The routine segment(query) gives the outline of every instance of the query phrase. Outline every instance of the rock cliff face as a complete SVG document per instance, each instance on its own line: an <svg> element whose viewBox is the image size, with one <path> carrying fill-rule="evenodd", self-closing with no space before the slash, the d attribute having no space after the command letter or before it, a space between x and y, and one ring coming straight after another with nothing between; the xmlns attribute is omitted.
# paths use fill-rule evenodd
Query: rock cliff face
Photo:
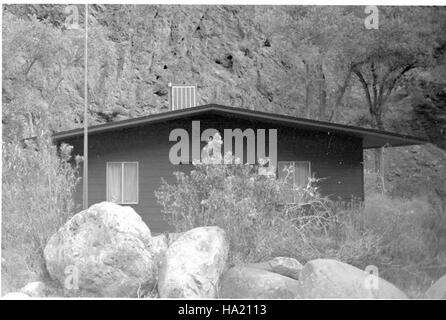
<svg viewBox="0 0 446 320"><path fill-rule="evenodd" d="M110 13L98 14L98 23L108 26L109 36L116 44L116 65L111 66L109 75L117 78L116 87L120 88L120 84L129 83L127 95L136 109L145 112L154 112L158 108L167 110L167 86L168 82L198 84L198 104L215 102L248 108L277 109L282 89L281 85L288 76L289 69L280 57L283 48L275 44L273 39L267 39L256 24L257 12L254 8L241 10L233 7L170 6L156 7L139 7L145 13L137 17L145 21L135 21L134 25L110 24L107 19ZM118 14L122 14L123 7L111 7Z"/></svg>
<svg viewBox="0 0 446 320"><path fill-rule="evenodd" d="M103 122L168 110L168 82L198 85L198 104L217 103L240 107L264 110L280 110L285 113L300 114L299 104L302 100L302 82L296 81L295 70L301 59L290 50L286 50L287 38L286 20L288 16L284 7L267 8L246 6L144 6L92 5L90 9L89 66L89 91L92 109L95 114L95 120ZM63 29L66 16L63 12L65 6L32 5L8 6L7 11L23 19L36 15L39 20L46 19L57 28ZM79 74L63 84L69 94L80 96L75 101L81 105L82 69ZM83 28L84 7L79 5L80 27Z"/></svg>
<svg viewBox="0 0 446 320"><path fill-rule="evenodd" d="M198 85L197 104L218 103L232 106L276 112L325 120L320 114L319 82L324 80L328 99L332 97L341 76L330 56L325 57L323 79L318 78L316 66L307 62L314 60L317 55L300 42L302 35L294 22L299 21L308 7L290 6L197 6L161 5L89 5L89 94L92 123L120 120L168 110L168 83ZM428 138L440 146L444 146L444 111L441 105L442 93L446 85L444 62L439 68L424 73L418 77L423 83L409 90L402 89L392 97L386 116L386 128L403 133L409 133ZM66 5L7 5L4 11L26 21L34 16L40 21L46 21L57 30L61 30L60 37L82 37L84 22L84 5L78 5L79 30L67 30L65 23L67 18ZM346 91L335 120L339 122L362 125L367 115L365 99L360 92L360 84L352 81ZM62 101L80 114L83 104L83 43L79 42L81 61L60 84L58 94L67 96L69 101ZM433 85L438 87L435 93L422 89ZM326 22L325 28L334 28L333 22ZM435 105L435 112L429 109L431 99ZM420 94L430 98L420 101ZM7 87L3 95L7 98L8 92ZM57 99L54 103L63 103Z"/></svg>

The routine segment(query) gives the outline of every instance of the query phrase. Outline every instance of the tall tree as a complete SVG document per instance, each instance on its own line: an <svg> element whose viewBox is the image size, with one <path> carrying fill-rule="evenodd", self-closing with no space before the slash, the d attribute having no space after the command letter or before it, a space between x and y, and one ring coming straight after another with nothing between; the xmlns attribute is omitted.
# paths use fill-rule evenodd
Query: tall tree
<svg viewBox="0 0 446 320"><path fill-rule="evenodd" d="M363 98L368 110L371 126L380 129L385 129L384 121L386 109L390 97L398 88L404 78L417 68L424 68L432 64L435 51L444 44L445 30L444 26L445 10L436 8L407 7L403 8L391 7L379 7L378 12L379 20L378 29L367 29L364 23L367 14L363 13L364 7L312 7L294 13L296 18L292 26L295 33L293 40L299 55L311 64L313 77L317 83L315 87L318 94L319 108L319 116L323 118L328 116L328 120L335 120L348 86L358 86L362 92ZM378 149L375 156L375 170L379 173L381 166L382 150ZM324 114L328 108L330 114Z"/></svg>
<svg viewBox="0 0 446 320"><path fill-rule="evenodd" d="M290 9L290 23L288 27L292 32L287 35L294 51L302 59L303 65L302 71L305 75L305 92L311 96L306 97L306 101L315 101L314 105L305 107L318 110L313 116L322 120L332 120L335 112L340 105L345 94L351 77L351 72L349 68L350 61L348 57L349 42L352 38L351 36L355 31L355 23L359 24L358 19L351 11L341 7L313 7Z"/></svg>
<svg viewBox="0 0 446 320"><path fill-rule="evenodd" d="M372 126L381 130L385 129L384 119L390 96L398 89L405 77L409 75L415 69L422 69L432 65L435 50L439 45L439 39L444 36L438 21L435 17L443 12L438 12L434 9L413 7L409 8L389 8L385 7L379 10L379 22L378 29L369 29L363 28L358 34L356 49L351 61L351 70L361 87L369 113ZM382 178L382 148L377 148L375 152L375 170Z"/></svg>

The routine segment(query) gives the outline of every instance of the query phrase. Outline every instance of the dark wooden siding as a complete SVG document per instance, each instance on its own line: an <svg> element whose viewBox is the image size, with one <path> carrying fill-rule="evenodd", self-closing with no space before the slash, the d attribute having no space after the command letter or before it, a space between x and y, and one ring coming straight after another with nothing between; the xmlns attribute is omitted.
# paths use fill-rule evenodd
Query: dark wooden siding
<svg viewBox="0 0 446 320"><path fill-rule="evenodd" d="M201 120L201 132L208 128L214 128L220 131L223 138L223 129L247 128L258 129L276 128L278 132L278 161L310 161L312 173L318 178L322 178L320 185L321 192L334 198L349 200L353 197L362 199L364 194L363 187L363 156L361 139L354 137L317 131L305 131L294 128L213 115L197 118L192 117L168 122L104 133L91 135L89 139L89 205L106 200L106 161L139 161L139 205L131 205L143 218L153 232L161 232L167 230L168 226L163 218L155 197L154 192L160 185L162 176L168 182L174 182L173 172L178 170L187 171L191 169L191 165L172 165L169 160L169 149L175 142L169 142L169 133L176 128L185 128L191 136L191 126L192 120ZM81 138L63 141L74 146L73 154L83 154L83 143ZM76 203L80 209L82 202L82 185L80 184L76 194Z"/></svg>

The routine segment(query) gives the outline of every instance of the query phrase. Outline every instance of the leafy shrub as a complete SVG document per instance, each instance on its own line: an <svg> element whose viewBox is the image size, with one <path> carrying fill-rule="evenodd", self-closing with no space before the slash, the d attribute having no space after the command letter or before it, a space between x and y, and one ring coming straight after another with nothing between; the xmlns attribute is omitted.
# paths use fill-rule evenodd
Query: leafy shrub
<svg viewBox="0 0 446 320"><path fill-rule="evenodd" d="M156 195L163 208L168 220L177 231L185 231L195 227L209 225L217 225L225 229L230 238L232 252L237 252L249 257L256 247L258 233L269 225L271 226L280 215L279 206L282 195L280 191L281 186L276 183L274 179L256 174L254 166L242 164L226 165L202 164L196 164L196 168L188 176L181 172L174 173L177 180L177 185L168 185L165 181Z"/></svg>
<svg viewBox="0 0 446 320"><path fill-rule="evenodd" d="M340 224L333 212L334 203L319 193L315 179L310 179L308 185L303 187L291 187L284 181L288 179L277 179L271 175L262 175L258 173L259 166L244 164L227 154L223 165L222 159L216 156L201 163L195 163L195 169L188 175L181 172L175 172L177 183L173 185L163 183L156 195L170 224L179 232L200 226L215 225L222 227L228 234L231 247L231 258L236 262L259 261L279 255L286 255L295 257L302 261L323 256L336 247L336 239L331 238L334 233L340 233ZM287 203L289 193L293 194L294 203ZM356 244L356 238L351 242Z"/></svg>
<svg viewBox="0 0 446 320"><path fill-rule="evenodd" d="M218 225L227 232L230 242L232 263L239 263L263 261L276 256L291 256L303 263L316 258L333 258L364 269L368 264L377 266L381 276L418 297L432 282L446 271L446 256L441 255L445 248L438 248L438 243L444 235L434 226L440 222L438 208L425 199L417 198L410 200L391 197L381 193L369 193L365 201L334 202L320 195L317 186L317 180L311 179L306 187L290 189L284 180L258 174L258 166L243 164L233 159L228 160L226 154L225 163L209 161L195 164L195 169L188 175L181 172L175 172L176 184L163 183L156 195L170 224L178 231L185 231L198 226ZM294 203L286 204L287 192L294 193Z"/></svg>
<svg viewBox="0 0 446 320"><path fill-rule="evenodd" d="M64 143L59 149L52 144L49 136L42 136L33 141L13 141L3 142L3 173L2 196L2 247L3 251L2 264L4 272L15 272L19 269L27 269L29 275L46 276L43 255L43 249L48 239L73 213L74 205L72 197L78 180L76 176L77 166L72 166L70 153L72 148ZM21 256L20 261L15 258ZM23 275L25 282L27 277ZM18 268L19 263L22 267Z"/></svg>

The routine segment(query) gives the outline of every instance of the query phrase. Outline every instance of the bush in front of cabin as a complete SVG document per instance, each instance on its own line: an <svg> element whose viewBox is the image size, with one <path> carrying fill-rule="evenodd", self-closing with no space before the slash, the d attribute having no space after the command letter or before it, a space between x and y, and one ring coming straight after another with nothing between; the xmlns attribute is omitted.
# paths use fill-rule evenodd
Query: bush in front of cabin
<svg viewBox="0 0 446 320"><path fill-rule="evenodd" d="M63 225L74 212L73 194L78 180L76 176L77 166L73 166L71 162L71 147L64 144L58 148L52 144L50 135L42 135L33 140L22 141L18 139L3 142L3 155L2 214L2 286L4 291L17 289L28 282L37 278L43 278L47 277L43 254L43 250L48 239L52 235Z"/></svg>
<svg viewBox="0 0 446 320"><path fill-rule="evenodd" d="M175 172L177 184L171 185L164 182L156 194L159 202L167 219L177 232L183 232L199 226L220 226L226 231L230 239L232 253L241 254L246 257L251 256L256 249L256 244L259 231L266 227L265 223L271 223L279 217L279 206L281 197L280 186L268 177L255 174L253 165L237 164L230 165L218 164L195 164L195 169L188 175L181 172Z"/></svg>
<svg viewBox="0 0 446 320"><path fill-rule="evenodd" d="M278 256L290 256L303 263L316 258L329 257L346 261L354 261L369 256L375 256L379 250L380 238L370 231L361 229L357 221L343 212L361 211L363 205L358 203L351 204L347 207L336 203L321 195L317 187L317 180L310 179L308 185L301 187L290 187L286 182L286 178L277 180L275 176L262 175L258 173L258 166L240 163L234 160L233 164L196 163L190 174L175 172L176 184L169 184L164 181L156 194L165 216L176 232L182 232L196 227L216 225L224 229L230 240L230 257L233 263L240 263L265 261Z"/></svg>
<svg viewBox="0 0 446 320"><path fill-rule="evenodd" d="M171 185L164 182L156 193L157 198L167 219L177 232L182 232L196 227L216 225L224 229L230 240L230 257L234 263L263 261L281 255L296 257L300 262L323 256L334 246L332 236L339 227L337 219L333 214L334 203L319 193L316 179L311 179L305 187L292 187L286 181L291 168L284 168L287 172L283 179L276 179L275 175L259 175L259 166L242 163L227 153L222 160L217 153L205 161L194 164L195 168L190 174L175 172L176 183ZM268 163L266 159L259 161L261 165Z"/></svg>
<svg viewBox="0 0 446 320"><path fill-rule="evenodd" d="M319 258L330 258L348 263L364 270L369 265L377 266L380 276L405 290L411 296L419 297L432 281L446 272L446 258L436 246L442 235L433 226L440 212L425 199L401 199L378 193L368 193L365 201L333 202L319 193L316 180L311 179L306 187L292 189L294 203L288 203L290 189L284 180L258 174L258 166L245 164L235 161L230 165L206 163L195 163L195 169L189 174L175 172L176 184L163 183L156 195L170 224L180 233L195 227L217 225L226 231L230 240L230 262L236 264L265 261L278 256L293 257L302 263Z"/></svg>

